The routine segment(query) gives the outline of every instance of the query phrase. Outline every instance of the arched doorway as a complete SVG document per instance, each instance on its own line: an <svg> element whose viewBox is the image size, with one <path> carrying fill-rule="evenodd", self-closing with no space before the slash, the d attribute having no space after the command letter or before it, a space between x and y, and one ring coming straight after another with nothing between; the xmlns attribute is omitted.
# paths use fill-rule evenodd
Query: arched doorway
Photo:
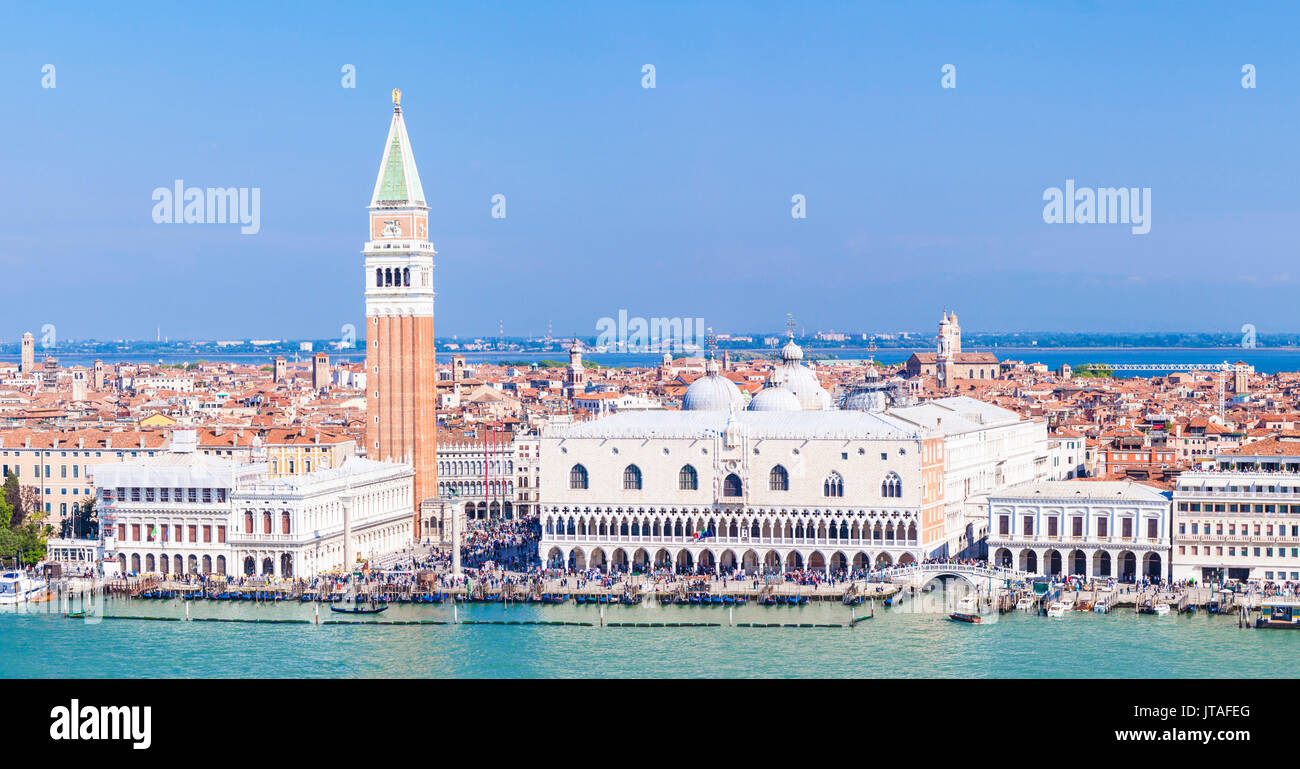
<svg viewBox="0 0 1300 769"><path fill-rule="evenodd" d="M909 552L908 552L901 555L898 560L898 566L905 566L910 564L915 563L915 559L913 555Z"/></svg>
<svg viewBox="0 0 1300 769"><path fill-rule="evenodd" d="M885 552L881 552L876 558L875 565L877 569L890 568L893 564L893 560L891 555Z"/></svg>
<svg viewBox="0 0 1300 769"><path fill-rule="evenodd" d="M552 547L548 552L546 558L546 564L548 568L562 568L564 564L563 561L563 556L558 547Z"/></svg>
<svg viewBox="0 0 1300 769"><path fill-rule="evenodd" d="M1125 551L1119 555L1119 576L1121 581L1130 582L1135 581L1137 570L1137 559L1134 553L1130 551Z"/></svg>
<svg viewBox="0 0 1300 769"><path fill-rule="evenodd" d="M676 568L679 573L688 573L693 571L695 562L694 556L688 550L683 550L678 553L676 561Z"/></svg>
<svg viewBox="0 0 1300 769"><path fill-rule="evenodd" d="M210 555L204 555L202 559L202 573L207 574L212 573L212 559Z"/></svg>
<svg viewBox="0 0 1300 769"><path fill-rule="evenodd" d="M252 576L256 574L256 568L255 559L250 555L245 558L244 563L244 572L245 576Z"/></svg>
<svg viewBox="0 0 1300 769"><path fill-rule="evenodd" d="M574 548L569 557L568 568L577 571L585 570L587 567L586 553L580 548Z"/></svg>
<svg viewBox="0 0 1300 769"><path fill-rule="evenodd" d="M1036 551L1025 549L1020 553L1020 571L1031 573L1038 573L1038 559Z"/></svg>
<svg viewBox="0 0 1300 769"><path fill-rule="evenodd" d="M1162 578L1161 569L1161 558L1159 553L1148 553L1144 556L1143 573L1146 578L1153 580L1159 580Z"/></svg>
<svg viewBox="0 0 1300 769"><path fill-rule="evenodd" d="M597 569L602 571L606 571L608 567L606 556L602 548L597 547L592 550L588 560L588 568Z"/></svg>
<svg viewBox="0 0 1300 769"><path fill-rule="evenodd" d="M711 550L704 550L699 554L698 565L699 570L713 572L716 568L716 560Z"/></svg>
<svg viewBox="0 0 1300 769"><path fill-rule="evenodd" d="M189 554L187 561L187 574L198 574L198 557L194 554Z"/></svg>
<svg viewBox="0 0 1300 769"><path fill-rule="evenodd" d="M1059 551L1052 549L1046 552L1043 559L1044 573L1049 576L1055 576L1063 574L1063 560Z"/></svg>
<svg viewBox="0 0 1300 769"><path fill-rule="evenodd" d="M1005 568L1012 568L1013 557L1011 551L1006 548L1000 548L995 552L994 563Z"/></svg>
<svg viewBox="0 0 1300 769"><path fill-rule="evenodd" d="M155 563L155 556L152 554L147 554L145 560L145 570L149 572L154 572L156 564Z"/></svg>
<svg viewBox="0 0 1300 769"><path fill-rule="evenodd" d="M671 569L672 565L672 555L665 549L659 549L655 556L655 567L658 569Z"/></svg>
<svg viewBox="0 0 1300 769"><path fill-rule="evenodd" d="M262 562L262 568L261 575L265 576L269 576L273 575L274 564L272 559L269 557L265 557Z"/></svg>
<svg viewBox="0 0 1300 769"><path fill-rule="evenodd" d="M283 553L280 557L280 562L281 576L287 578L293 578L293 558L291 554L287 553Z"/></svg>
<svg viewBox="0 0 1300 769"><path fill-rule="evenodd" d="M137 573L141 572L141 560L139 554L132 554L131 559L131 571Z"/></svg>
<svg viewBox="0 0 1300 769"><path fill-rule="evenodd" d="M1086 554L1081 550L1077 549L1071 552L1070 561L1070 575L1088 576L1087 559Z"/></svg>
<svg viewBox="0 0 1300 769"><path fill-rule="evenodd" d="M808 569L816 571L826 571L826 559L820 551L815 551L809 556L808 563Z"/></svg>
<svg viewBox="0 0 1300 769"><path fill-rule="evenodd" d="M225 576L226 572L226 560L225 556L218 556L216 560L216 574Z"/></svg>
<svg viewBox="0 0 1300 769"><path fill-rule="evenodd" d="M797 551L791 551L786 558L786 570L802 571L804 567L804 560L802 555Z"/></svg>
<svg viewBox="0 0 1300 769"><path fill-rule="evenodd" d="M1098 577L1110 577L1112 573L1112 560L1110 554L1105 551L1097 551L1093 557L1093 576Z"/></svg>

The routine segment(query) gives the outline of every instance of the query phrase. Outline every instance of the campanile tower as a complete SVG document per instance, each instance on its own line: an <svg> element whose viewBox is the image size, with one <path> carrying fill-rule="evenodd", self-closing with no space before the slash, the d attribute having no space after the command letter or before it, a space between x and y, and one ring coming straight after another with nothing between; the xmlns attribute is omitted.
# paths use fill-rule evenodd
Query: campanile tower
<svg viewBox="0 0 1300 769"><path fill-rule="evenodd" d="M414 538L421 538L419 504L427 497L434 496L436 488L436 421L433 270L436 251L428 238L428 210L403 118L400 91L393 90L394 111L369 209L370 231L363 251L365 262L367 400L366 405L366 452L372 460L409 462L414 468Z"/></svg>

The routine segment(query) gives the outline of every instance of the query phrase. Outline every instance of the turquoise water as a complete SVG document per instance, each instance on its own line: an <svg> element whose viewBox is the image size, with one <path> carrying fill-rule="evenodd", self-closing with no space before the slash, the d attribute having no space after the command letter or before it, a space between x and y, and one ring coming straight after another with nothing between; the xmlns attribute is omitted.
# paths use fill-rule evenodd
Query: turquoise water
<svg viewBox="0 0 1300 769"><path fill-rule="evenodd" d="M1234 618L1208 615L1153 617L1122 611L1107 615L1078 612L1061 620L1009 613L984 626L953 623L943 615L877 607L874 618L848 629L849 609L831 603L798 607L745 606L734 609L734 622L843 623L843 628L729 628L726 607L607 607L607 622L721 622L722 628L641 628L449 625L445 626L301 625L68 619L42 609L0 615L0 677L18 677L730 677L1300 677L1300 632L1238 629ZM461 619L599 621L598 606L459 606ZM190 607L193 617L313 618L312 605L251 606L199 601ZM110 601L106 614L185 616L180 601ZM380 619L452 619L452 607L394 605ZM343 617L322 609L322 620Z"/></svg>

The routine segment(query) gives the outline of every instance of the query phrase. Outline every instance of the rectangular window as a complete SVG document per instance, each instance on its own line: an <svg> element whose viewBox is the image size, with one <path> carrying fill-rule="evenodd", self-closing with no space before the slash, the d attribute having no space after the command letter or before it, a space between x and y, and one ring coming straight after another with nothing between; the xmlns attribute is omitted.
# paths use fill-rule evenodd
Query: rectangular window
<svg viewBox="0 0 1300 769"><path fill-rule="evenodd" d="M1108 536L1108 519L1104 518L1099 518L1097 522L1097 536L1104 537Z"/></svg>
<svg viewBox="0 0 1300 769"><path fill-rule="evenodd" d="M1072 519L1072 535L1075 537L1079 537L1083 536L1083 518L1075 515Z"/></svg>
<svg viewBox="0 0 1300 769"><path fill-rule="evenodd" d="M188 541L194 543L192 542L197 542L197 525L188 525Z"/></svg>
<svg viewBox="0 0 1300 769"><path fill-rule="evenodd" d="M131 530L132 534L131 539L133 541L140 541L140 524L131 524Z"/></svg>
<svg viewBox="0 0 1300 769"><path fill-rule="evenodd" d="M217 532L218 536L218 542L224 544L226 541L226 526L218 526Z"/></svg>
<svg viewBox="0 0 1300 769"><path fill-rule="evenodd" d="M1033 516L1024 516L1022 529L1025 536L1033 536L1034 532L1034 520Z"/></svg>
<svg viewBox="0 0 1300 769"><path fill-rule="evenodd" d="M1122 535L1125 538L1133 538L1133 518L1123 518ZM1193 524L1193 533L1196 529L1195 524Z"/></svg>
<svg viewBox="0 0 1300 769"><path fill-rule="evenodd" d="M204 525L202 530L203 532L203 542L208 543L212 542L212 527L209 525Z"/></svg>
<svg viewBox="0 0 1300 769"><path fill-rule="evenodd" d="M1004 536L1009 534L1009 516L1003 514L999 519L999 534Z"/></svg>
<svg viewBox="0 0 1300 769"><path fill-rule="evenodd" d="M1048 536L1054 537L1058 535L1058 519L1054 516L1048 518Z"/></svg>
<svg viewBox="0 0 1300 769"><path fill-rule="evenodd" d="M1156 539L1158 536L1158 529L1159 523L1157 519L1152 518L1147 520L1147 539Z"/></svg>

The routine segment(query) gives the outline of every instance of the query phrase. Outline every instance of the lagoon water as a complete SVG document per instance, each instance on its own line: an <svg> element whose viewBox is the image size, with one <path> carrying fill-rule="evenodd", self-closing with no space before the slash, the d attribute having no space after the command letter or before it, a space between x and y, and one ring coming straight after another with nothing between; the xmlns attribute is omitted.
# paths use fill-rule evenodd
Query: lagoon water
<svg viewBox="0 0 1300 769"><path fill-rule="evenodd" d="M1042 363L1054 370L1064 363L1075 367L1087 363L1134 364L1214 364L1246 362L1263 374L1300 370L1300 348L1289 347L1244 349L1235 347L1193 348L1154 348L982 347L966 345L965 352L993 352L1000 359ZM186 354L108 353L97 355L55 353L62 365L91 365L98 357L106 362L186 364L202 358L250 364L269 364L272 354L232 353ZM546 352L464 352L468 364L497 363L503 361L531 363L547 360L568 360L565 349ZM663 355L648 353L588 353L583 358L605 366L653 367L659 365ZM809 347L804 352L809 360L863 360L872 354L866 347ZM874 352L876 360L891 365L901 365L913 352L934 352L934 347L918 348L882 348ZM364 353L358 350L340 352L329 350L333 362L358 361ZM769 349L738 350L749 355L767 356L774 352ZM1121 376L1154 376L1159 372L1122 372ZM0 355L0 361L17 363L15 355ZM438 359L445 362L454 353L439 351Z"/></svg>
<svg viewBox="0 0 1300 769"><path fill-rule="evenodd" d="M1079 611L1061 620L1011 613L983 625L954 624L941 612L922 613L876 606L874 618L848 628L849 610L833 602L795 607L742 606L734 609L734 622L843 623L839 628L729 628L726 607L607 606L607 622L719 622L721 627L679 628L624 628L567 626L266 624L68 619L49 605L0 614L0 677L287 677L457 677L924 677L957 678L1024 677L1300 677L1300 631L1239 629L1234 617L1200 615L1152 617L1121 609L1108 616ZM457 607L460 620L555 620L599 623L599 606L470 605ZM192 617L314 618L313 604L255 605L202 601L190 604ZM116 601L103 606L104 614L185 616L181 601ZM452 619L451 605L393 605L379 620ZM321 608L321 621L345 618Z"/></svg>

